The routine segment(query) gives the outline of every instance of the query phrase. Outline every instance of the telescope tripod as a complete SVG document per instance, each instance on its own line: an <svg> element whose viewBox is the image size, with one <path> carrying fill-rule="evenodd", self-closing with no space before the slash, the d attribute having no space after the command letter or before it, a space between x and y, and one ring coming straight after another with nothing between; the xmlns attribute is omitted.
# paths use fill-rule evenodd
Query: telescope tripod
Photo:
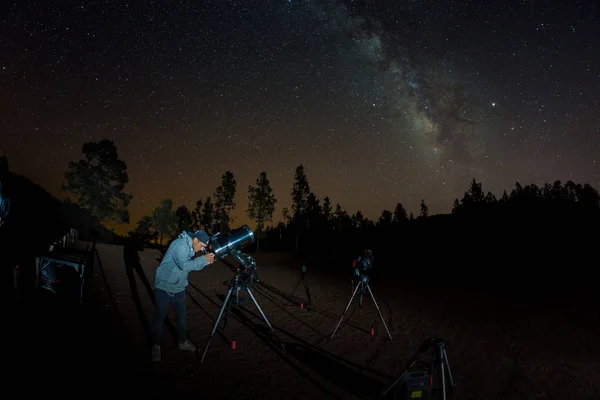
<svg viewBox="0 0 600 400"><path fill-rule="evenodd" d="M394 398L395 400L399 390L405 383L406 392L406 399L410 398L421 397L425 388L429 393L429 398L431 398L434 380L439 376L441 383L442 396L443 400L447 400L447 395L451 393L455 386L446 351L444 339L432 337L424 341L416 355L411 360L408 364L405 371L385 390L382 393L379 399L383 399L395 386ZM415 364L424 354L430 348L434 348L434 355L428 371L410 371ZM449 387L447 387L446 380L449 379Z"/></svg>
<svg viewBox="0 0 600 400"><path fill-rule="evenodd" d="M381 312L374 295L368 283L368 276L362 275L359 280L349 301L335 329L331 336L333 338L339 327L352 302L360 288L359 309L363 308L362 307L362 299L366 292L368 290L375 305L390 339L392 341L392 337Z"/></svg>
<svg viewBox="0 0 600 400"><path fill-rule="evenodd" d="M229 316L232 303L234 299L232 295L235 290L236 293L235 298L239 304L238 292L241 290L245 290L258 310L274 337L284 351L286 350L284 345L275 333L273 328L259 305L250 289L251 281L255 275L255 264L253 264L250 273L245 275L242 280L240 277L241 272L236 274L226 295L222 306L209 338L203 354L201 360L203 362L213 337L217 329L221 318L227 309L227 313L223 329L224 329ZM242 258L236 255L236 259L240 260ZM251 256L245 255L246 260Z"/></svg>
<svg viewBox="0 0 600 400"><path fill-rule="evenodd" d="M301 281L302 282L304 283L305 292L307 297L307 304L310 308L312 304L310 292L309 288L306 274L307 270L306 266L302 266L301 272L301 276L298 281L292 293L292 298L299 285Z"/></svg>

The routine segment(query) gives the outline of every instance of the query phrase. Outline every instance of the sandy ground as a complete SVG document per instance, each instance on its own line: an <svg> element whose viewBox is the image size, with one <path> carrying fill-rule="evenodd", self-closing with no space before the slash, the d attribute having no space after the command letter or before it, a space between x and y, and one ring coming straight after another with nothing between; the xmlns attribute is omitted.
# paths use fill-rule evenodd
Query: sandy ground
<svg viewBox="0 0 600 400"><path fill-rule="evenodd" d="M147 326L153 314L152 290L158 252L149 249L139 252L141 268L124 261L123 246L99 244L95 268L86 288L88 307L79 319L68 318L71 324L69 339L61 342L62 350L73 347L70 358L63 358L73 371L71 379L97 395L120 393L138 397L215 399L221 398L284 399L375 399L384 388L403 371L406 363L426 338L439 336L445 340L451 369L456 386L452 399L600 399L599 326L594 313L574 312L567 308L541 309L520 304L500 305L490 299L450 290L434 291L416 287L403 287L397 282L372 282L371 287L392 336L390 340L372 299L365 296L362 311L352 305L334 337L330 337L351 296L350 269L338 274L309 268L307 275L313 308L299 306L307 301L302 282L291 296L300 278L300 265L288 254L256 254L261 284L251 290L285 348L285 353L271 336L257 309L246 293L241 292L242 301L235 309L224 330L218 328L202 363L201 357L227 291L223 283L234 275L224 263L218 262L200 272L190 273L187 294L189 338L198 345L198 354L182 352L176 346L173 309L169 311L161 363L153 363L150 358ZM49 370L61 357L47 355L44 369ZM59 391L65 397L78 397L77 390L63 388Z"/></svg>

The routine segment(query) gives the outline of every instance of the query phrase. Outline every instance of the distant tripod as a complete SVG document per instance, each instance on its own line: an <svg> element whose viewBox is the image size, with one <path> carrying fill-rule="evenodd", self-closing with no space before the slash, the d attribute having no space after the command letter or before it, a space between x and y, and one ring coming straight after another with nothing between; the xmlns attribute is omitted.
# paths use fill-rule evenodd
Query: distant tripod
<svg viewBox="0 0 600 400"><path fill-rule="evenodd" d="M236 274L226 295L222 306L201 359L202 363L218 326L220 321L225 311L227 310L225 325L229 316L231 305L234 300L232 296L233 292L236 291L236 300L238 297L238 292L243 289L247 292L253 302L272 333L274 338L277 340L284 351L286 350L284 344L277 336L269 321L257 302L250 288L258 278L256 272L256 262L252 257L239 251L230 252L243 267L242 271Z"/></svg>
<svg viewBox="0 0 600 400"><path fill-rule="evenodd" d="M307 272L307 267L303 265L301 269L301 276L298 281L292 293L292 298L299 285L301 283L299 282L304 282L305 294L306 292L307 300L307 304L309 307L312 305L310 292L309 288L306 274Z"/></svg>
<svg viewBox="0 0 600 400"><path fill-rule="evenodd" d="M392 337L381 312L379 307L368 283L369 279L367 275L361 275L351 298L346 307L344 312L341 317L334 331L330 337L333 338L343 319L359 289L360 289L359 307L362 307L362 298L366 293L367 289L372 298L380 316L386 330L389 336L390 340L392 340Z"/></svg>
<svg viewBox="0 0 600 400"><path fill-rule="evenodd" d="M444 339L432 337L424 341L417 352L409 362L406 367L405 371L383 392L379 398L382 399L395 387L394 398L395 400L401 388L406 389L403 394L405 399L409 399L423 396L423 392L429 392L429 399L433 388L434 379L440 377L443 399L446 400L447 394L451 393L455 385L451 371L445 347ZM411 371L411 369L416 363L430 348L434 348L434 355L428 370L416 371ZM449 379L449 388L446 384L446 379Z"/></svg>

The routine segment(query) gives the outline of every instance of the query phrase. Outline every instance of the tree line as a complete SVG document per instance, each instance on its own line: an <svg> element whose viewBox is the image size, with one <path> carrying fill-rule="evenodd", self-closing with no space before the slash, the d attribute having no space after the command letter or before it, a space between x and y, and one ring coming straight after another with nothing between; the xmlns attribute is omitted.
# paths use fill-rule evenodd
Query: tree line
<svg viewBox="0 0 600 400"><path fill-rule="evenodd" d="M384 209L376 220L367 219L360 210L350 214L338 203L333 206L329 197L325 196L321 201L311 189L304 168L301 163L296 168L290 195L292 200L291 209L284 207L282 213L284 221L274 226L266 225L272 222L277 200L265 171L261 172L254 184L248 186L246 213L256 224L257 238L278 236L281 242L284 232L287 237L293 237L293 247L297 251L333 234L344 236L347 232L366 231L378 228L405 226L407 222L424 220L432 217L423 198L420 204L420 214L416 217L407 211L399 201L393 210ZM105 139L97 143L89 142L82 146L83 158L77 162L70 161L62 189L75 195L78 204L89 210L98 222L109 220L123 223L129 221L128 206L133 196L124 190L128 181L127 166L118 156L117 148L112 141ZM505 190L499 200L490 192L485 193L481 183L474 179L462 198L454 201L452 211L453 221L479 219L484 215L501 215L505 212L535 214L557 209L587 212L600 209L600 196L597 190L590 185L556 181L539 187L535 184L523 186L518 181L509 194ZM171 198L166 198L148 215L137 221L136 228L130 233L147 240L163 244L183 230L205 229L209 234L218 232L227 233L231 228L233 211L236 207L237 182L232 171L226 171L221 178L221 183L211 196L197 200L192 211L183 205L175 208ZM311 242L302 247L301 240L307 242Z"/></svg>
<svg viewBox="0 0 600 400"><path fill-rule="evenodd" d="M86 142L82 148L83 158L77 162L70 161L61 190L73 194L76 202L89 211L99 225L105 221L129 223L128 207L134 196L124 190L129 180L126 163L120 159L114 142L105 139L98 142ZM212 195L196 201L195 208L191 211L185 206L180 206L175 209L172 199L168 198L163 199L150 215L143 216L137 223L135 230L129 233L136 235L144 241L155 241L162 244L183 230L203 229L210 233L221 232L225 233L229 231L232 220L232 212L236 207L235 197L237 189L237 183L232 171L227 171L222 175L221 183ZM271 222L277 201L266 173L262 172L256 180L256 184L248 186L248 197L247 212L249 217L256 222L256 230L259 235L264 232L266 223Z"/></svg>

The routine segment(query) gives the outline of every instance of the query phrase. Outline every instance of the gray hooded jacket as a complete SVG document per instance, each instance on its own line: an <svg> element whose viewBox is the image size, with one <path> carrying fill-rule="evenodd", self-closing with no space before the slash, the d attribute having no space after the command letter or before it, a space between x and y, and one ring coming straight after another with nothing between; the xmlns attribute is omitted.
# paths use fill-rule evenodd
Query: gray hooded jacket
<svg viewBox="0 0 600 400"><path fill-rule="evenodd" d="M208 264L204 257L197 257L192 259L195 253L192 247L192 238L184 231L169 246L159 266L156 271L155 282L155 288L164 290L171 294L184 291L188 284L188 273L191 271L200 271Z"/></svg>

